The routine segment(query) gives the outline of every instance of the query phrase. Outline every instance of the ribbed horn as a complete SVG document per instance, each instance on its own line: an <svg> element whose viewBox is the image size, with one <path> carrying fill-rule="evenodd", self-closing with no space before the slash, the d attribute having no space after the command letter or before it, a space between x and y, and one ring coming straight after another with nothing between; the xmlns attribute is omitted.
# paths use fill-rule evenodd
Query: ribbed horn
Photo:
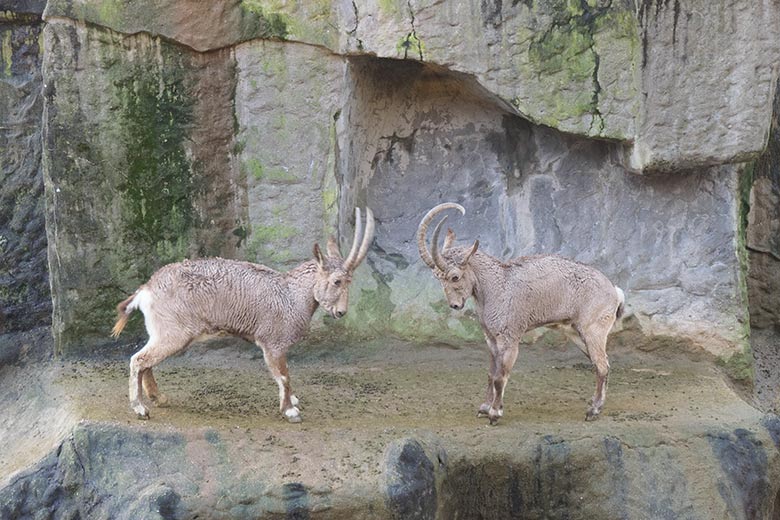
<svg viewBox="0 0 780 520"><path fill-rule="evenodd" d="M428 267L432 269L438 269L426 245L426 233L432 219L439 213L447 209L456 209L465 215L465 210L460 204L448 202L440 204L431 209L423 218L418 226L417 235L417 242L419 253L421 258Z"/></svg>
<svg viewBox="0 0 780 520"><path fill-rule="evenodd" d="M441 255L439 251L438 245L439 241L439 236L442 226L448 217L446 214L438 223L435 228L432 236L431 245L431 254L435 265L442 271L446 271L446 264Z"/></svg>
<svg viewBox="0 0 780 520"><path fill-rule="evenodd" d="M366 256L373 239L375 226L373 214L370 208L366 207L366 226L361 245L354 265L351 269L357 268Z"/></svg>
<svg viewBox="0 0 780 520"><path fill-rule="evenodd" d="M461 263L461 266L465 266L468 262L472 256L477 250L479 246L479 240L475 240L474 244L469 252L464 258Z"/></svg>
<svg viewBox="0 0 780 520"><path fill-rule="evenodd" d="M443 244L442 247L442 253L448 250L452 245L455 240L455 235L454 231L450 228L449 228Z"/></svg>
<svg viewBox="0 0 780 520"><path fill-rule="evenodd" d="M343 270L350 272L357 268L364 259L372 242L374 233L375 225L372 211L366 206L366 222L365 231L363 234L363 225L359 208L356 207L356 217L355 234L350 252L343 264ZM362 240L359 239L362 234Z"/></svg>
<svg viewBox="0 0 780 520"><path fill-rule="evenodd" d="M360 209L356 206L355 211L355 218L356 216L353 242L350 251L347 257L344 261L342 267L345 271L349 271L356 258L359 247L359 241L362 231L363 226L362 222Z"/></svg>

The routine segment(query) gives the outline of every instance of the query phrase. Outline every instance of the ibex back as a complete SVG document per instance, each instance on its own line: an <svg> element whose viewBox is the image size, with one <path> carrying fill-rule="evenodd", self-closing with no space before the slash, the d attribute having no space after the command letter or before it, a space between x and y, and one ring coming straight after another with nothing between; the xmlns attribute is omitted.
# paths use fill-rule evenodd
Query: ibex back
<svg viewBox="0 0 780 520"><path fill-rule="evenodd" d="M155 273L128 298L118 305L119 318L113 329L113 337L119 336L133 310L140 309L143 314L149 339L145 346L132 357L130 363L129 396L131 406L139 418L149 418L149 411L141 401L141 390L154 404L163 405L167 400L158 390L152 369L166 358L184 349L193 341L217 333L228 333L252 341L262 349L267 366L279 387L280 409L289 422L301 422L297 396L292 395L286 360L287 349L306 335L313 314L319 306L336 318L342 317L348 310L348 292L353 273L365 257L373 237L374 223L371 211L367 208L366 229L363 235L360 211L356 208L355 234L349 255L343 259L333 238L329 239L326 257L315 243L313 250L314 258L285 273L281 273L261 265L248 262L218 258L185 261L164 266Z"/></svg>
<svg viewBox="0 0 780 520"><path fill-rule="evenodd" d="M442 251L438 249L439 234L446 217L442 218L434 230L430 252L426 244L426 233L430 223L437 214L448 209L456 209L465 214L464 207L454 203L444 203L433 208L422 219L417 232L417 240L420 256L441 282L449 305L454 309L461 309L469 297L474 297L476 309L490 352L489 378L484 402L479 407L477 415L488 417L492 425L503 415L503 395L510 372L517 358L520 339L526 331L545 325L566 325L567 334L591 360L596 370L596 391L586 412L586 420L596 419L604 403L609 364L606 348L607 337L614 323L623 314L624 294L601 273L592 267L554 255L545 255L522 257L504 262L478 250L478 240L470 248L452 247L455 237L451 229L447 232Z"/></svg>

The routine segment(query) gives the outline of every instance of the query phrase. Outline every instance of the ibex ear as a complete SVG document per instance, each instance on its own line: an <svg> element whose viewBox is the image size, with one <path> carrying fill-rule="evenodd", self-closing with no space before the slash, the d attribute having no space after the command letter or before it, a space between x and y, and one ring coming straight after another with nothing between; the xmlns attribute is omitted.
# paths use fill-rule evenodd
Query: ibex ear
<svg viewBox="0 0 780 520"><path fill-rule="evenodd" d="M317 262L320 269L324 269L325 267L325 259L323 256L319 246L316 242L313 247L313 251L314 257Z"/></svg>
<svg viewBox="0 0 780 520"><path fill-rule="evenodd" d="M333 257L341 259L342 257L335 237L331 235L328 239L327 246L327 253L329 257Z"/></svg>
<svg viewBox="0 0 780 520"><path fill-rule="evenodd" d="M479 246L479 240L476 240L473 246L469 252L464 258L460 265L462 266L460 267L465 267L474 253L476 252Z"/></svg>
<svg viewBox="0 0 780 520"><path fill-rule="evenodd" d="M454 231L450 228L448 228L447 234L444 241L442 248L442 252L447 251L455 240L455 235Z"/></svg>

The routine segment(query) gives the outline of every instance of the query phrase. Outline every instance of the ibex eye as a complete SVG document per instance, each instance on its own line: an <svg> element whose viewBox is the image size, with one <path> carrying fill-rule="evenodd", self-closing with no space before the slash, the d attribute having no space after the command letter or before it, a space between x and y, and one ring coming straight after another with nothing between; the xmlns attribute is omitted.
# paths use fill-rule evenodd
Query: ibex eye
<svg viewBox="0 0 780 520"><path fill-rule="evenodd" d="M453 282L457 282L459 281L459 277L457 275L453 275L455 276L452 276L451 281Z"/></svg>
<svg viewBox="0 0 780 520"><path fill-rule="evenodd" d="M342 280L338 279L333 282L334 286L338 286L337 287L341 285L341 281Z"/></svg>

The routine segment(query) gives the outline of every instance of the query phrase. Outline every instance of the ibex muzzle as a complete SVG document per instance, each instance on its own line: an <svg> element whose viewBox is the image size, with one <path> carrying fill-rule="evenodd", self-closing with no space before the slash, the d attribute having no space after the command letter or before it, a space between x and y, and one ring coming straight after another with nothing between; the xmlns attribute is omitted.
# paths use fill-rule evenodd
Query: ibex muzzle
<svg viewBox="0 0 780 520"><path fill-rule="evenodd" d="M607 336L617 318L622 316L624 305L624 293L595 268L554 255L521 257L504 262L478 250L478 240L470 248L452 247L456 235L449 229L441 251L438 245L440 231L447 217L443 217L435 227L429 252L426 242L427 229L435 216L448 209L456 209L465 215L465 209L457 203L444 203L433 208L422 218L416 234L420 256L441 282L449 306L457 310L462 309L469 297L474 297L477 315L488 344L490 355L489 377L485 400L479 407L478 416L488 416L492 425L503 415L503 394L510 372L517 358L520 339L526 331L545 325L565 325L574 329L570 336L589 358L596 369L596 390L586 414L586 420L596 419L604 403L609 365L606 349Z"/></svg>
<svg viewBox="0 0 780 520"><path fill-rule="evenodd" d="M122 331L132 311L138 308L143 312L149 339L145 346L130 359L129 395L131 406L139 418L148 419L149 411L141 401L142 390L153 403L161 405L168 401L158 390L151 370L166 358L181 351L198 338L224 332L253 341L262 349L267 366L279 387L280 409L289 422L300 422L299 399L292 394L286 360L287 349L307 334L313 313L320 306L335 318L343 317L348 309L348 292L354 271L365 257L373 238L374 222L372 213L368 208L364 234L360 210L356 208L356 225L353 243L347 259L342 258L334 239L328 240L327 255L323 254L318 245L314 245L314 258L285 273L254 263L216 258L180 262L164 266L117 307L119 318L112 331L115 338Z"/></svg>
<svg viewBox="0 0 780 520"><path fill-rule="evenodd" d="M346 259L342 259L337 243L333 237L329 238L327 246L327 256L323 255L318 245L314 244L314 256L320 270L320 276L314 290L315 298L322 308L334 318L342 318L348 311L349 294L348 290L352 280L352 274L365 257L374 234L374 223L372 211L367 207L366 228L364 232L359 208L356 208L356 220L354 237L351 249Z"/></svg>

